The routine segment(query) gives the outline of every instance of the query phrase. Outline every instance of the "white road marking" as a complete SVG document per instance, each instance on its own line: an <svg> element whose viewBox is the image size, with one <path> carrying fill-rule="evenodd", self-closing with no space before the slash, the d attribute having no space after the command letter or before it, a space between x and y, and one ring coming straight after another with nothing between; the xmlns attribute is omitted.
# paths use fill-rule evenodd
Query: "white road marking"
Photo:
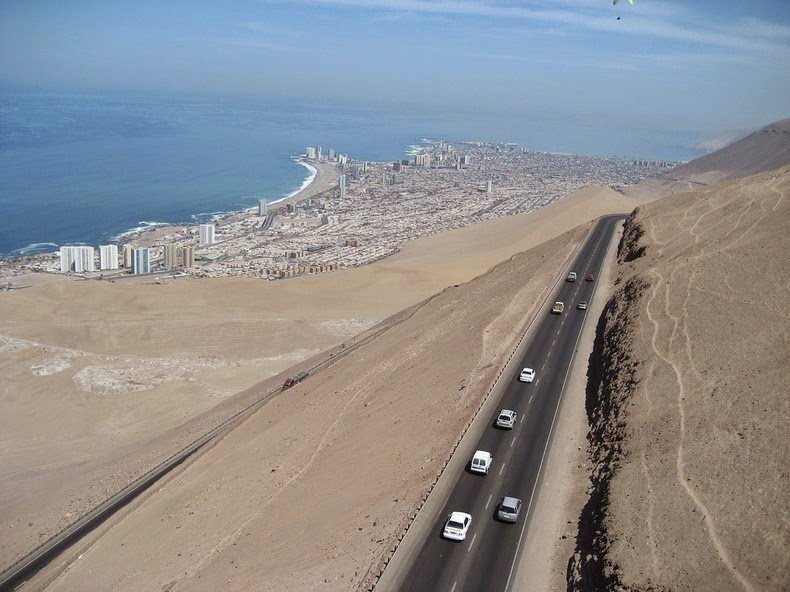
<svg viewBox="0 0 790 592"><path fill-rule="evenodd" d="M454 592L456 588L457 584L457 582L456 580L453 584L453 585L450 592Z"/></svg>
<svg viewBox="0 0 790 592"><path fill-rule="evenodd" d="M477 535L477 533L475 533L475 534L473 537L468 549L467 548L467 552L471 551L476 539Z"/></svg>
<svg viewBox="0 0 790 592"><path fill-rule="evenodd" d="M520 423L524 424L523 423L525 417L523 414L519 422Z"/></svg>
<svg viewBox="0 0 790 592"><path fill-rule="evenodd" d="M511 441L510 447L514 447L512 446L514 445L516 440L515 439L514 437Z"/></svg>
<svg viewBox="0 0 790 592"><path fill-rule="evenodd" d="M501 475L505 467L505 464L502 464L501 469L500 467L499 475Z"/></svg>
<svg viewBox="0 0 790 592"><path fill-rule="evenodd" d="M485 508L486 509L488 509L489 506L493 496L493 494L490 494L486 503Z"/></svg>

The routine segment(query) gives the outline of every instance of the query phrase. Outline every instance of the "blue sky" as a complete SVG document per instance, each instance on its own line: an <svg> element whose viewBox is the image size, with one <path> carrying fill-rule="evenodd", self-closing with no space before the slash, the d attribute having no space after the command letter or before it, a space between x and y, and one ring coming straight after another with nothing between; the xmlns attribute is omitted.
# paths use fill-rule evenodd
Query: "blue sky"
<svg viewBox="0 0 790 592"><path fill-rule="evenodd" d="M413 108L446 106L474 112L528 112L537 117L593 117L624 122L649 122L655 129L684 128L715 130L755 127L790 115L790 1L638 0L613 6L610 0L499 1L489 0L300 0L128 2L7 0L0 5L0 87L51 90L197 94L210 93L266 97L393 102Z"/></svg>

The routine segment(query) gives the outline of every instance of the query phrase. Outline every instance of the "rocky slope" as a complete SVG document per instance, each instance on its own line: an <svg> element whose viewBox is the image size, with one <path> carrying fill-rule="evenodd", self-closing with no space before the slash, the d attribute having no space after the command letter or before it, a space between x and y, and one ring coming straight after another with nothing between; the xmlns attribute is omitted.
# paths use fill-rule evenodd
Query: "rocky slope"
<svg viewBox="0 0 790 592"><path fill-rule="evenodd" d="M787 425L790 418L790 392L787 306L790 237L790 168L786 167L744 179L654 202L636 210L628 219L619 251L619 279L599 323L587 396L590 454L593 470L588 502L580 518L576 552L568 570L568 590L790 590L788 563L790 552Z"/></svg>

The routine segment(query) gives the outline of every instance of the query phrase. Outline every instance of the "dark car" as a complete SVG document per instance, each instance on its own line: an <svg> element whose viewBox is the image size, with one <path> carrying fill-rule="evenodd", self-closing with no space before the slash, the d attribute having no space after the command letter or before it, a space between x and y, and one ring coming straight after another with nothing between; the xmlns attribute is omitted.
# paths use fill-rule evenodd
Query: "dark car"
<svg viewBox="0 0 790 592"><path fill-rule="evenodd" d="M592 274L587 274L584 279L585 279L585 281L593 282L595 279L594 275Z"/></svg>

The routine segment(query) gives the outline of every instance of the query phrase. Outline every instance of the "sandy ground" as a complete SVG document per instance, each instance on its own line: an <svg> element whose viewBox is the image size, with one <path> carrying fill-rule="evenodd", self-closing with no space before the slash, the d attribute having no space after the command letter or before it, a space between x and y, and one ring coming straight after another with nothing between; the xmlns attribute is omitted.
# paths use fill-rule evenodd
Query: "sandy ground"
<svg viewBox="0 0 790 592"><path fill-rule="evenodd" d="M390 548L425 494L528 320L525 311L538 304L538 296L556 279L557 271L587 232L584 226L502 264L484 276L430 298L373 341L276 398L108 530L46 589L53 591L95 589L130 590L348 590L360 587Z"/></svg>
<svg viewBox="0 0 790 592"><path fill-rule="evenodd" d="M614 336L609 357L616 390L607 394L609 412L601 407L594 446L614 449L614 455L597 469L613 469L599 539L605 579L628 590L790 590L790 540L787 425L790 418L790 390L787 297L790 286L790 207L790 169L786 168L645 205L635 216L620 272L620 286L638 286L629 302L618 291L611 305L630 312L633 331L609 324ZM634 381L627 380L628 368L635 369Z"/></svg>
<svg viewBox="0 0 790 592"><path fill-rule="evenodd" d="M25 289L0 293L0 368L4 376L0 396L3 412L0 416L0 526L5 534L0 541L0 564L4 566L156 462L190 440L170 431L195 418L214 426L203 414L236 408L234 395L418 302L449 286L466 282L515 253L540 244L600 214L629 210L629 200L605 187L582 190L534 213L500 219L415 241L387 259L350 271L279 282L237 279L171 281L161 285L124 285L93 281L38 282Z"/></svg>

